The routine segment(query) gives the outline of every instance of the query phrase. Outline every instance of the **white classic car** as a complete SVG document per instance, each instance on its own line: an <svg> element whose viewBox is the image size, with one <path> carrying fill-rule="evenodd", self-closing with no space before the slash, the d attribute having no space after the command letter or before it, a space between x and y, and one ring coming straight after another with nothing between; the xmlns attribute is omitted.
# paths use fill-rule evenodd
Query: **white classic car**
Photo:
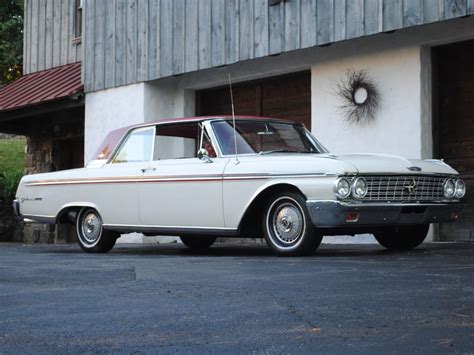
<svg viewBox="0 0 474 355"><path fill-rule="evenodd" d="M324 235L352 235L371 232L381 245L390 249L411 249L422 243L427 234L430 223L456 221L462 206L460 199L465 195L465 185L453 168L438 160L411 160L389 155L359 154L330 154L303 125L289 121L269 118L220 116L179 119L143 124L112 131L85 168L25 176L21 181L14 206L18 216L24 219L50 223L74 223L79 244L85 252L108 252L122 233L141 232L145 235L177 235L189 248L207 248L219 237L264 237L271 248L279 255L306 255L314 253Z"/></svg>

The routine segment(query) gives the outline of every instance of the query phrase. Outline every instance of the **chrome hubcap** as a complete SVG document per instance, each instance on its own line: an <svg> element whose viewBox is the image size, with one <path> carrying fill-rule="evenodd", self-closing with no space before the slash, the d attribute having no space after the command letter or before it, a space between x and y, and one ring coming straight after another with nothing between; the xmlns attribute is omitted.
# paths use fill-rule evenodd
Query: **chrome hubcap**
<svg viewBox="0 0 474 355"><path fill-rule="evenodd" d="M96 242L99 238L101 233L101 223L97 215L93 212L89 212L84 216L83 221L81 227L83 236L86 242L91 244Z"/></svg>
<svg viewBox="0 0 474 355"><path fill-rule="evenodd" d="M273 227L275 235L279 241L285 244L289 244L293 243L298 240L301 236L304 226L304 222L302 213L299 208L292 204L288 203L284 203L277 208L274 213L273 223Z"/></svg>

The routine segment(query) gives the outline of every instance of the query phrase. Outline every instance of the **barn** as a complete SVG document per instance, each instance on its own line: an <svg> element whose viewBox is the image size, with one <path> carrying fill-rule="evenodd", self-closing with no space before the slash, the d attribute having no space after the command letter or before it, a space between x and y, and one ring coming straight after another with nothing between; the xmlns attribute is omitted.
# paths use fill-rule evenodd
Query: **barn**
<svg viewBox="0 0 474 355"><path fill-rule="evenodd" d="M285 0L116 0L112 1L90 0L25 0L24 63L25 77L0 90L0 132L26 134L28 138L27 168L32 172L62 169L85 164L109 130L127 125L167 118L200 115L226 114L230 112L228 76L233 80L236 113L286 118L304 123L333 152L370 152L403 155L410 158L443 159L460 171L467 184L466 209L457 224L435 226L432 237L436 240L473 240L474 234L474 41L474 0L421 1L417 0ZM353 100L348 102L343 89L351 89ZM365 106L369 111L354 110Z"/></svg>

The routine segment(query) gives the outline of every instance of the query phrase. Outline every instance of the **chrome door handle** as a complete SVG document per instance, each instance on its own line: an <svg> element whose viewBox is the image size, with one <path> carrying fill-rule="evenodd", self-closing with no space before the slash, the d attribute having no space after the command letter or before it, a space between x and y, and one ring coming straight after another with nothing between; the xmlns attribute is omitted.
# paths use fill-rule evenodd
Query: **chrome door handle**
<svg viewBox="0 0 474 355"><path fill-rule="evenodd" d="M152 167L146 167L148 168L144 168L140 169L142 173L144 173L150 171L156 171L156 168Z"/></svg>

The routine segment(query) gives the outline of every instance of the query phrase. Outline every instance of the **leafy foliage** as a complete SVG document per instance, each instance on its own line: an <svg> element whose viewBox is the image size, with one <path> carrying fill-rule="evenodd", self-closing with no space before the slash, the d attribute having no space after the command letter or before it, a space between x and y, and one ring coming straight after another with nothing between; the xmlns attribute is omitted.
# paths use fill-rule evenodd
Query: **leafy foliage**
<svg viewBox="0 0 474 355"><path fill-rule="evenodd" d="M23 174L25 141L24 139L2 139L0 142L0 200L6 203L10 203L14 198L18 184Z"/></svg>
<svg viewBox="0 0 474 355"><path fill-rule="evenodd" d="M19 183L23 175L21 171L8 171L0 175L0 183L1 193L0 198L4 203L8 204L12 203L15 197L16 192Z"/></svg>
<svg viewBox="0 0 474 355"><path fill-rule="evenodd" d="M23 0L0 0L0 84L4 84L20 77L22 73L23 37Z"/></svg>

